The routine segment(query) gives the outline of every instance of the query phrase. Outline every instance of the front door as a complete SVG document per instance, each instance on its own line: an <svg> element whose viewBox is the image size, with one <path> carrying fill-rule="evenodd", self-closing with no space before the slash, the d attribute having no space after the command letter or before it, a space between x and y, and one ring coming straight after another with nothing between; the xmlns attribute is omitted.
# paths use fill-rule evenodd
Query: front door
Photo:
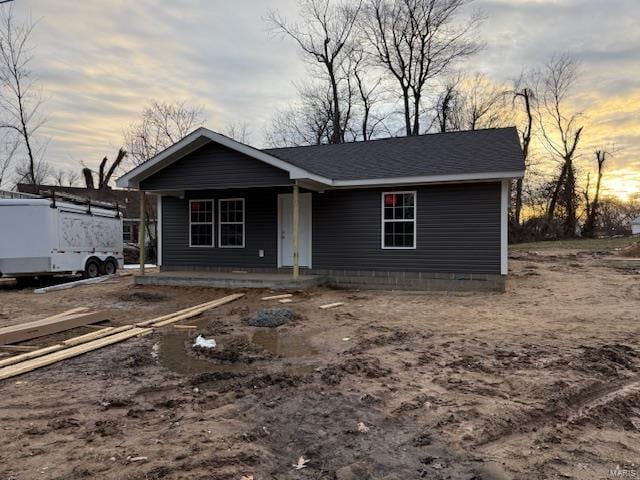
<svg viewBox="0 0 640 480"><path fill-rule="evenodd" d="M280 235L278 253L279 266L285 267L289 267L293 266L293 194L280 194L278 197L278 229ZM299 193L300 209L299 240L299 266L304 267L311 267L311 193Z"/></svg>

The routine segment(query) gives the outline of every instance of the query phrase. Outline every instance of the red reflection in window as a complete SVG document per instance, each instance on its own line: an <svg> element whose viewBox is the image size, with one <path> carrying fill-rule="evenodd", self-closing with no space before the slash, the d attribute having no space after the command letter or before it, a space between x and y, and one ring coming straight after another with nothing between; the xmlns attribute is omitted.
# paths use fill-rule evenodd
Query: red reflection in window
<svg viewBox="0 0 640 480"><path fill-rule="evenodd" d="M388 206L396 206L397 202L397 195L395 194L390 194L385 196L385 205Z"/></svg>

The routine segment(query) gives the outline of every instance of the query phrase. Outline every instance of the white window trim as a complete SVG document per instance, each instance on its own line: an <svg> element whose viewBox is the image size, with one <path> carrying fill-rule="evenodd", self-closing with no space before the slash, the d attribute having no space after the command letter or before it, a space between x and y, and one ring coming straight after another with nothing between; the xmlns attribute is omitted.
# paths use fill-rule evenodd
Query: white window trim
<svg viewBox="0 0 640 480"><path fill-rule="evenodd" d="M415 250L417 247L417 191L388 191L382 192L381 197L381 248L384 250ZM384 202L385 196L391 194L413 194L414 198L414 216L413 220L414 226L413 247L385 247L385 223L409 222L411 220L403 219L384 219L384 210L385 204Z"/></svg>
<svg viewBox="0 0 640 480"><path fill-rule="evenodd" d="M245 248L246 225L245 210L245 198L224 198L218 200L218 247L221 248ZM221 206L224 201L242 201L242 214L243 222L222 222L222 214L221 216L222 208ZM242 245L234 245L226 246L222 245L222 239L221 228L223 224L228 225L234 224L237 225L242 225Z"/></svg>
<svg viewBox="0 0 640 480"><path fill-rule="evenodd" d="M214 230L215 220L215 199L189 199L189 208L188 212L189 218L189 248L215 248L215 234ZM191 218L191 206L193 202L203 202L206 201L211 202L212 214L212 219L210 223L211 227L211 245L192 245L192 225L209 225L209 222L192 222Z"/></svg>

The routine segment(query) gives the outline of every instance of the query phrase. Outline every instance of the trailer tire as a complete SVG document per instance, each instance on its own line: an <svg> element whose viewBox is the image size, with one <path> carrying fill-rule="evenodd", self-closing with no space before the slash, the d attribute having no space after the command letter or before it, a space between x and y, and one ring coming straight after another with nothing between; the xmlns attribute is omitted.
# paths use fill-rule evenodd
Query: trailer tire
<svg viewBox="0 0 640 480"><path fill-rule="evenodd" d="M95 278L101 275L101 265L98 259L92 258L87 261L85 266L84 275L85 278Z"/></svg>
<svg viewBox="0 0 640 480"><path fill-rule="evenodd" d="M118 268L118 265L116 261L112 258L108 258L103 262L102 267L102 273L105 275L112 275L116 273Z"/></svg>

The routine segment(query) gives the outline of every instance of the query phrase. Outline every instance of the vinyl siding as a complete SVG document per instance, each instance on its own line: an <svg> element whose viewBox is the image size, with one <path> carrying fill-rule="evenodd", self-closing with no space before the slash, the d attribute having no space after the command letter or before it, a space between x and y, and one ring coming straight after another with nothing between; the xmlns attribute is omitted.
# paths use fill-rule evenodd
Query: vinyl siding
<svg viewBox="0 0 640 480"><path fill-rule="evenodd" d="M254 189L250 190L234 189L229 191L219 190L193 192L184 199L174 197L162 196L163 267L190 267L209 268L213 267L234 268L277 268L277 189ZM245 248L218 248L218 200L222 198L245 198ZM189 247L189 201L193 198L214 199L214 221L215 247ZM259 257L259 249L264 249L265 254L263 258Z"/></svg>
<svg viewBox="0 0 640 480"><path fill-rule="evenodd" d="M500 274L500 195L501 187L499 183L480 183L476 184L443 185L414 188L351 190L335 190L313 195L313 269L342 270L372 270L443 273L467 273ZM390 250L381 248L382 223L381 206L382 191L398 191L417 190L417 248L409 250Z"/></svg>
<svg viewBox="0 0 640 480"><path fill-rule="evenodd" d="M313 242L312 261L314 270L374 271L479 274L500 274L500 200L501 186L498 182L389 189L334 190L313 194L312 207ZM284 187L187 192L187 198L163 197L162 211L163 241L163 266L172 267L273 268L277 268L277 196L279 192L290 193L290 188ZM404 191L417 190L417 248L408 250L390 250L381 248L381 192L386 191ZM246 246L242 249L222 249L217 247L218 198L245 197L245 210ZM188 198L210 198L215 200L215 248L189 248ZM265 258L258 257L258 249L265 249Z"/></svg>
<svg viewBox="0 0 640 480"><path fill-rule="evenodd" d="M178 190L224 188L253 187L289 185L293 183L287 172L218 144L211 142L198 149L142 181L140 186L141 190Z"/></svg>

